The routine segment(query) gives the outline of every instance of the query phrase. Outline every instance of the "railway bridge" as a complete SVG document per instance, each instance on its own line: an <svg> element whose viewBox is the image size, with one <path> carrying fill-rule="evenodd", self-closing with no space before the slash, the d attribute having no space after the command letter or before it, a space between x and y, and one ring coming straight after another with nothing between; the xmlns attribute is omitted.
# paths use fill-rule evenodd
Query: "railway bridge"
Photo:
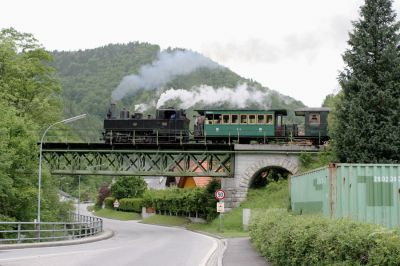
<svg viewBox="0 0 400 266"><path fill-rule="evenodd" d="M279 168L287 170L291 174L298 173L299 161L298 156L302 153L316 153L320 151L320 147L291 145L265 145L253 144L249 145L239 144L232 145L224 144L203 144L197 143L156 145L152 144L116 144L112 145L101 143L44 143L43 148L43 158L48 164L52 174L61 175L113 175L118 176L125 175L132 176L136 175L145 176L204 176L221 178L222 188L227 191L227 196L224 200L227 211L239 205L246 197L248 189L254 178L261 172L269 168Z"/></svg>

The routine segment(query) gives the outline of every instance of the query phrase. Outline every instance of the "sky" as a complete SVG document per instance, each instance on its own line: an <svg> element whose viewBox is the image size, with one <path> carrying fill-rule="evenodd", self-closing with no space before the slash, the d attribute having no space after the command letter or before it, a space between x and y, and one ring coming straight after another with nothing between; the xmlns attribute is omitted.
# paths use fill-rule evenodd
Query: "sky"
<svg viewBox="0 0 400 266"><path fill-rule="evenodd" d="M338 73L345 67L341 56L347 47L348 33L353 30L351 22L359 19L359 9L364 0L196 0L147 0L143 1L125 0L108 1L104 0L60 0L56 1L44 0L2 0L0 8L0 28L14 27L17 31L32 33L47 50L74 50L94 48L112 43L127 43L132 41L147 42L160 45L162 49L169 47L179 47L199 52L222 65L226 66L241 76L260 82L262 85L299 100L308 106L321 106L326 95L340 91L337 79ZM395 0L393 6L398 14L400 10L400 0Z"/></svg>

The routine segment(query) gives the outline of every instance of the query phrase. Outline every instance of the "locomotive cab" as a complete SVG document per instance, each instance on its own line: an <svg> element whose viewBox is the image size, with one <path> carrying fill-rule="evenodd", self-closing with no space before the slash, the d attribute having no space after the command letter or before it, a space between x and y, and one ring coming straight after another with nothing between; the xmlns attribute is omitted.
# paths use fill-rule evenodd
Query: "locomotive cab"
<svg viewBox="0 0 400 266"><path fill-rule="evenodd" d="M186 120L186 118L187 120L185 111L182 109L177 109L170 108L166 109L158 109L156 113L156 119L159 119L164 120L162 119L171 120L181 120L179 119Z"/></svg>

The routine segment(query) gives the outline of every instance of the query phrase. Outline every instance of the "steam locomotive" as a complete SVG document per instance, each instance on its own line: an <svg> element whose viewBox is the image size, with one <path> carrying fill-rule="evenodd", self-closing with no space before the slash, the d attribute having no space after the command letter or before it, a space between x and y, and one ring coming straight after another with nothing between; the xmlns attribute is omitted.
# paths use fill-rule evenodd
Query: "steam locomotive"
<svg viewBox="0 0 400 266"><path fill-rule="evenodd" d="M295 115L303 117L305 124L284 124L283 120L287 115L287 110L282 109L260 110L238 109L209 109L195 110L198 114L194 118L192 127L189 120L186 116L185 110L172 108L157 109L154 118L151 114L146 117L141 113L130 113L125 107L118 115L115 104L111 104L104 123L103 140L107 143L130 143L134 144L149 143L159 144L166 143L186 143L190 142L197 143L239 143L244 144L295 141L317 145L322 144L328 140L328 118L329 108L303 108L295 110Z"/></svg>

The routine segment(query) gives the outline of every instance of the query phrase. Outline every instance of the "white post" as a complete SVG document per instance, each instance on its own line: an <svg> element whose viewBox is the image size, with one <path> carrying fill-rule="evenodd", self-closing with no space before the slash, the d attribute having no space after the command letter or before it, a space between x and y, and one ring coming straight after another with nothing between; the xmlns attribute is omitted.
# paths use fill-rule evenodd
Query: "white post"
<svg viewBox="0 0 400 266"><path fill-rule="evenodd" d="M78 219L80 222L80 199L81 197L80 194L81 196L80 191L80 185L81 175L79 175L78 178Z"/></svg>
<svg viewBox="0 0 400 266"><path fill-rule="evenodd" d="M250 209L246 208L244 209L243 210L243 229L244 231L248 231L250 216L251 212Z"/></svg>

